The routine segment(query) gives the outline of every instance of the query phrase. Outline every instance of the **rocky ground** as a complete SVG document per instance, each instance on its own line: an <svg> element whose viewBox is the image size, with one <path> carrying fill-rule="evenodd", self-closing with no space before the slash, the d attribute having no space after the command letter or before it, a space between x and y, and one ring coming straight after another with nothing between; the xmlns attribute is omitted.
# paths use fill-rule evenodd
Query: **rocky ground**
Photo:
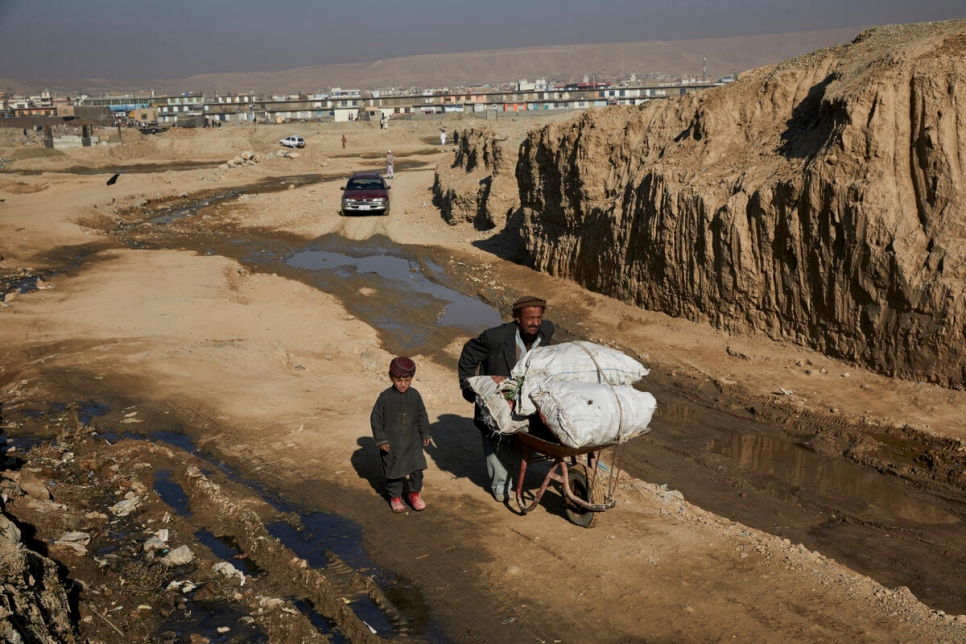
<svg viewBox="0 0 966 644"><path fill-rule="evenodd" d="M755 408L762 417L791 418L820 430L831 417L843 435L868 422L887 431L917 431L952 441L934 455L952 464L960 450L962 392L884 378L786 344L726 334L620 303L507 261L499 232L448 223L433 202L432 185L457 157L438 145L438 123L397 123L387 132L365 123L197 130L125 138L123 145L59 152L4 141L0 156L10 160L0 178L0 263L5 295L0 312L0 378L5 449L3 561L52 561L46 574L8 573L0 616L4 628L36 633L38 641L367 641L386 638L468 642L693 641L966 641L966 623L922 603L905 587L886 587L805 546L707 511L655 480L620 479L616 506L590 531L567 523L559 495L549 491L539 509L523 518L485 495L478 439L456 384L455 358L472 329L435 327L440 312L420 299L419 307L356 271L327 293L283 262L262 260L308 244L369 244L384 248L425 248L444 281L501 309L523 292L544 294L563 333L621 347L645 360L656 378L692 389L698 401ZM434 442L428 450L427 512L392 515L380 495L378 457L369 439L368 414L392 354L406 342L360 312L398 308L431 331L416 345L417 381L430 412ZM379 169L388 147L397 158L392 217L339 217L339 181L354 169ZM540 122L520 118L492 124L512 143ZM307 138L298 155L278 155L277 141L292 132ZM17 608L33 597L39 609L28 631ZM222 167L248 150L255 162ZM445 128L472 129L482 123L447 121Z"/></svg>

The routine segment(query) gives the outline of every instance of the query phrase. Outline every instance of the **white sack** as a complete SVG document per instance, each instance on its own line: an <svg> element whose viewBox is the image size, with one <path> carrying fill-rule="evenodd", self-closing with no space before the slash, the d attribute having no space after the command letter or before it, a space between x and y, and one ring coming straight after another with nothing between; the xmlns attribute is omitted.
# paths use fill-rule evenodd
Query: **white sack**
<svg viewBox="0 0 966 644"><path fill-rule="evenodd" d="M466 379L467 384L474 391L483 410L483 420L493 431L504 434L509 434L528 430L529 422L527 418L514 413L514 405L505 398L501 385L490 376L475 376Z"/></svg>
<svg viewBox="0 0 966 644"><path fill-rule="evenodd" d="M536 409L531 399L532 393L549 382L572 381L595 383L606 382L613 385L632 385L650 372L639 362L619 351L590 342L571 342L544 347L540 346L528 352L525 356L511 371L512 378L522 382L516 401L516 411L519 415L526 416L536 413Z"/></svg>
<svg viewBox="0 0 966 644"><path fill-rule="evenodd" d="M649 431L648 427L656 407L656 400L652 394L638 391L629 386L612 386L605 384L559 381L546 383L543 387L532 394L542 419L561 443L574 448L609 444L633 438Z"/></svg>

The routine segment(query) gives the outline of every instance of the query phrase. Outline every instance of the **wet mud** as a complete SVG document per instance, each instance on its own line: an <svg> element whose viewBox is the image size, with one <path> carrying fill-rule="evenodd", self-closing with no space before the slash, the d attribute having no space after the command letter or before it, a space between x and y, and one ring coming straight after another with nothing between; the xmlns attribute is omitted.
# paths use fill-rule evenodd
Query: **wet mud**
<svg viewBox="0 0 966 644"><path fill-rule="evenodd" d="M56 493L57 504L12 493L5 510L29 528L25 541L62 565L74 589L71 601L83 636L115 641L108 631L151 641L184 641L199 635L211 641L262 642L288 641L375 642L385 640L447 642L430 616L419 589L372 562L361 545L361 529L352 522L331 513L303 509L196 448L187 435L167 431L118 433L131 412L112 409L107 403L89 402L57 403L45 409L19 408L7 414L5 427L17 426L31 440L5 441L0 451L0 467L39 471ZM69 548L48 547L64 532L64 526L86 531L91 558L79 557ZM188 546L195 558L169 567L158 561L178 546ZM119 514L113 504L121 493L137 502L130 514ZM146 545L150 536L160 534L165 533L155 552ZM120 595L110 590L118 580L128 591ZM217 575L226 561L230 572Z"/></svg>
<svg viewBox="0 0 966 644"><path fill-rule="evenodd" d="M105 175L109 176L118 173L142 174L169 171L194 170L216 168L224 161L209 161L207 162L184 162L160 164L127 164L119 166L112 166L108 165L95 167L87 166L72 166L61 169L47 169L43 170L21 169L10 167L4 169L3 174L31 176L39 176L43 174Z"/></svg>
<svg viewBox="0 0 966 644"><path fill-rule="evenodd" d="M966 535L960 527L966 514L966 491L950 474L962 465L957 446L910 431L887 432L844 426L833 418L797 416L762 401L750 401L710 385L655 370L644 385L661 402L649 435L628 443L624 469L633 476L682 491L689 501L713 513L788 539L829 556L890 587L907 586L927 605L955 614L966 613L966 581L958 571L966 559ZM236 259L250 271L280 274L337 296L351 313L375 327L388 351L419 353L447 360L442 347L499 321L499 313L462 282L474 267L462 267L429 247L403 247L379 237L356 243L334 235L308 240L271 231L238 230L222 217L241 193L285 189L294 179L285 178L239 191L193 195L177 202L146 204L125 215L126 225L104 230L131 247L186 248ZM296 498L293 506L274 510L295 520L266 522L268 532L313 568L331 566L370 571L369 579L392 579L367 559L357 537L346 537L331 525L330 516L303 509ZM391 581L361 590L353 615L367 623L378 622L381 628L416 629L420 637L444 642L418 598L418 590ZM152 485L178 515L187 513L191 476L161 469ZM244 548L243 537L224 527L205 540L226 547L223 558ZM190 453L198 450L183 433L159 434L157 429L145 432L152 444L171 444ZM253 491L261 486L253 472L236 474L235 484ZM77 405L87 422L96 422L104 404ZM576 325L563 323L559 340L580 339ZM333 554L324 561L313 561L320 551ZM321 174L300 181L323 181ZM313 535L311 543L300 543L306 534ZM229 533L231 543L217 541ZM335 542L318 548L327 537ZM226 476L225 467L213 466Z"/></svg>
<svg viewBox="0 0 966 644"><path fill-rule="evenodd" d="M98 166L76 165L63 168L33 169L20 169L15 166L0 167L0 175L40 176L44 174L67 174L83 176L102 175L109 177L114 174L150 174L169 171L201 170L217 168L225 162L223 160L188 162L184 161L168 163L143 164L105 165ZM429 167L426 161L403 159L396 162L395 167L401 170L411 170ZM385 155L381 153L355 153L343 155L333 155L333 157L344 156L376 162L384 162ZM411 156L437 154L437 149L415 150ZM335 176L345 176L344 172Z"/></svg>
<svg viewBox="0 0 966 644"><path fill-rule="evenodd" d="M649 379L649 389L661 402L649 434L628 444L626 470L645 480L662 483L681 491L690 502L710 511L805 546L841 562L889 587L907 586L924 604L956 614L966 609L966 581L956 572L966 560L966 539L961 528L966 517L966 496L959 490L933 491L927 472L906 471L904 476L860 463L840 452L815 449L816 434L804 434L812 423L762 422L742 408L722 409L689 400L660 382L659 377ZM814 427L821 427L822 419L814 419Z"/></svg>

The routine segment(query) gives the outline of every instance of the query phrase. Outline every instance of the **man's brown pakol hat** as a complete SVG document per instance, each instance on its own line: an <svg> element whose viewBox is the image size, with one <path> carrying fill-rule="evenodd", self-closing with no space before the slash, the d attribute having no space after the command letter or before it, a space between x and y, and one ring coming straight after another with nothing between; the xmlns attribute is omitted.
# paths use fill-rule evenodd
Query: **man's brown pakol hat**
<svg viewBox="0 0 966 644"><path fill-rule="evenodd" d="M545 310L547 304L546 300L532 295L526 295L515 301L512 306L512 310L514 314L523 309L530 307L538 307Z"/></svg>

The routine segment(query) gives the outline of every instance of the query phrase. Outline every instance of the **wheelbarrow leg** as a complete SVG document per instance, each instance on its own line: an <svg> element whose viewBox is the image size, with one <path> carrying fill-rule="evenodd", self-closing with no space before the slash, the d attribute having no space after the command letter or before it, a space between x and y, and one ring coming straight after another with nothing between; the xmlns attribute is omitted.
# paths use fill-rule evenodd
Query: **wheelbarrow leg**
<svg viewBox="0 0 966 644"><path fill-rule="evenodd" d="M526 453L521 460L517 478L515 484L515 492L517 504L521 511L521 512L525 514L527 510L524 510L524 506L522 497L523 489L523 483L527 466L527 456Z"/></svg>
<svg viewBox="0 0 966 644"><path fill-rule="evenodd" d="M515 483L515 493L517 505L522 514L526 514L531 508L525 508L522 496L524 480L528 462L532 457L534 452L532 448L526 445L521 445L522 451L520 465Z"/></svg>
<svg viewBox="0 0 966 644"><path fill-rule="evenodd" d="M550 470L544 479L539 489L534 493L534 497L529 504L524 503L523 492L524 480L528 462L533 457L534 451L525 445L523 452L518 477L516 483L516 501L521 514L526 514L535 508L539 503L544 493L552 480L560 481L563 479L556 473L558 469L564 471L564 479L566 476L566 461L561 458L553 458L553 464Z"/></svg>

